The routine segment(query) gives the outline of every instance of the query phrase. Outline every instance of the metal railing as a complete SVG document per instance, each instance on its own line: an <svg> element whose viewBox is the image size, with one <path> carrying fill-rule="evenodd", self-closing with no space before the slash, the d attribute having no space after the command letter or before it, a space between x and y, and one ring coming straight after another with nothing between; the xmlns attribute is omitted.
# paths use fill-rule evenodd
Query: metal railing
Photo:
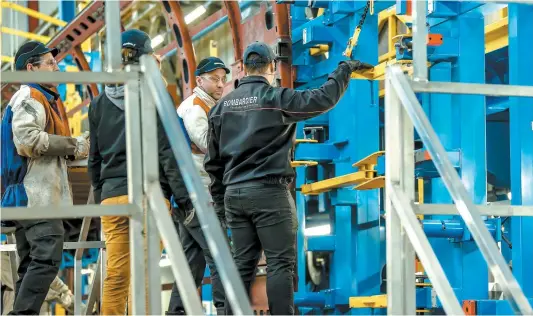
<svg viewBox="0 0 533 316"><path fill-rule="evenodd" d="M414 308L406 309L414 298L414 287L408 289L409 294L398 292L399 286L397 282L415 274L406 274L410 267L391 268L393 258L406 257L406 234L415 249L430 278L446 312L453 314L463 314L449 283L440 266L426 237L415 216L414 193L413 125L427 149L461 216L484 257L497 283L501 285L506 298L515 312L523 314L533 314L533 310L492 237L485 225L477 206L473 202L447 155L418 100L412 87L421 84L412 81L405 75L399 66L390 66L386 71L385 109L387 126L386 130L387 174L386 182L387 204L387 266L391 273L388 277L389 313L414 313ZM533 96L533 90L531 94L520 93L515 86L503 86L499 88L509 94L518 93L522 96ZM494 207L497 211L501 212L502 207L486 206L483 214L492 214L489 209ZM517 208L526 215L533 216L532 208ZM481 94L485 91L469 90L469 94ZM505 206L503 210L512 212L515 207ZM395 231L399 241L391 238ZM403 242L402 247L397 247L399 242ZM432 205L424 205L429 210ZM431 87L427 82L424 86ZM451 93L455 91L445 91Z"/></svg>
<svg viewBox="0 0 533 316"><path fill-rule="evenodd" d="M533 87L521 86L442 82L428 82L427 54L426 1L416 1L413 7L413 55L414 75L412 81L405 75L399 66L389 66L386 70L385 94L386 146L387 158L386 162L387 264L387 272L388 314L414 314L415 286L410 284L414 274L412 245L415 249L428 274L447 314L463 314L458 301L428 241L416 219L415 214L454 214L458 212L469 229L497 283L501 285L505 296L515 313L533 314L533 310L484 223L481 215L512 216L533 216L533 207L519 206L476 206L472 201L416 97L415 92L466 94L501 96L533 97ZM414 142L413 127L419 134L453 200L456 205L414 205ZM533 1L499 1L507 3L533 4ZM402 262L395 260L402 257Z"/></svg>
<svg viewBox="0 0 533 316"><path fill-rule="evenodd" d="M253 315L249 299L238 272L222 229L192 159L191 153L179 124L174 105L167 91L154 58L145 55L141 59L141 67L129 66L122 70L117 61L120 55L120 40L108 40L106 44L108 72L44 73L10 72L2 73L2 83L125 83L125 107L129 205L102 206L98 205L2 208L1 220L13 220L53 218L73 218L91 216L129 216L132 302L132 314L161 314L161 287L159 276L160 236L168 253L173 273L187 313L196 315L203 314L202 306L179 239L162 192L159 182L156 117L158 112L181 171L215 262L218 268L228 300L236 314ZM106 0L106 32L114 39L120 38L117 23L119 12L113 0ZM100 280L95 279L90 293L97 291ZM90 296L87 313L94 302L94 296ZM79 301L76 297L76 311L80 311Z"/></svg>

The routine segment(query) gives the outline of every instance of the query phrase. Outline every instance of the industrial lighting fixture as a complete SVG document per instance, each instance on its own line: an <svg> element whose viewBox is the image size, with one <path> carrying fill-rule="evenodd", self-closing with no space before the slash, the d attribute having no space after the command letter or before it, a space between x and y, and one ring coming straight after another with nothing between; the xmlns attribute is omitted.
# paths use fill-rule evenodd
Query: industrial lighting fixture
<svg viewBox="0 0 533 316"><path fill-rule="evenodd" d="M164 35L162 34L160 34L156 36L151 40L151 44L152 48L154 48L160 45L164 40Z"/></svg>
<svg viewBox="0 0 533 316"><path fill-rule="evenodd" d="M305 236L317 236L330 235L331 233L331 225L327 224L325 225L315 226L313 227L305 228L304 233Z"/></svg>
<svg viewBox="0 0 533 316"><path fill-rule="evenodd" d="M188 14L185 17L185 23L188 24L192 23L194 21L204 14L205 14L207 10L206 9L203 5L200 5Z"/></svg>

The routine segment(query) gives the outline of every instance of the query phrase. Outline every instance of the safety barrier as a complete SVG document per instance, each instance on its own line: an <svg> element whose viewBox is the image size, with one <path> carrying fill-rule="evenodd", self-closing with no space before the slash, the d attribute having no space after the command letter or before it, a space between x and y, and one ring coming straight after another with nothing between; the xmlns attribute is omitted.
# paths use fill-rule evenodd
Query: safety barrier
<svg viewBox="0 0 533 316"><path fill-rule="evenodd" d="M505 295L515 313L533 315L532 308L482 219L481 215L518 216L533 216L533 207L519 206L475 206L446 153L417 98L415 92L488 95L501 96L533 97L533 87L521 86L436 82L428 82L427 56L426 1L415 1L413 7L413 53L414 77L411 81L398 65L386 68L385 96L386 146L387 157L386 166L386 208L387 272L388 314L414 314L415 310L414 247L441 301L447 314L464 314L464 313L424 232L415 214L452 214L452 208L456 208L484 257L496 281L502 288ZM414 128L418 133L420 138L430 154L437 170L456 204L448 206L427 204L414 205ZM523 3L533 3L528 1L519 1Z"/></svg>
<svg viewBox="0 0 533 316"><path fill-rule="evenodd" d="M157 111L169 139L171 147L176 159L216 264L229 302L236 314L253 315L248 297L231 255L230 249L212 205L208 201L208 195L194 166L190 150L180 127L173 103L167 92L155 59L149 56L142 56L140 67L128 66L121 71L119 41L106 41L108 59L106 64L108 72L44 73L11 72L2 74L3 83L125 83L125 102L129 205L113 206L89 205L58 207L2 208L2 220L19 220L41 218L65 218L112 215L129 216L130 232L132 299L132 314L161 314L161 292L159 272L160 246L160 236L169 255L172 270L188 314L203 314L202 306L176 230L166 204L159 182L157 128ZM106 21L108 38L120 38L118 1L106 0ZM80 312L80 298L76 297L76 309ZM149 292L145 293L147 283Z"/></svg>

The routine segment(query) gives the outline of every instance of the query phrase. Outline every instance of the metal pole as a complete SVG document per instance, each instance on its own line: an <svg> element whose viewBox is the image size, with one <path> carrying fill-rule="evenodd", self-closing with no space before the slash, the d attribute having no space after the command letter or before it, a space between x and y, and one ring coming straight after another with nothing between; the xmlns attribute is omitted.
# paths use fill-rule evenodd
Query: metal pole
<svg viewBox="0 0 533 316"><path fill-rule="evenodd" d="M389 191L387 193L398 215L401 220L402 224L420 259L442 304L445 311L448 315L465 315L452 288L446 277L445 273L419 223L412 206L412 202L401 192L402 190L398 184L393 182L387 178Z"/></svg>
<svg viewBox="0 0 533 316"><path fill-rule="evenodd" d="M410 87L408 79L399 66L391 66L390 70L392 74L391 82L411 119L419 135L431 156L436 167L451 195L459 212L486 260L490 269L494 276L497 283L501 285L506 298L515 312L529 315L533 314L533 310L506 262L493 238L485 225L480 213L467 192L456 171L447 157L446 152L418 101L414 92Z"/></svg>
<svg viewBox="0 0 533 316"><path fill-rule="evenodd" d="M168 212L168 208L164 202L164 197L159 183L156 182L151 184L150 188L147 193L150 206L152 210L152 214L156 222L163 240L165 248L168 253L171 264L171 268L182 300L187 314L192 315L203 315L203 310L201 302L197 292L197 288L180 241L176 228Z"/></svg>
<svg viewBox="0 0 533 316"><path fill-rule="evenodd" d="M413 4L412 14L413 18L413 24L412 28L413 32L413 55L414 77L415 81L428 81L427 56L427 39L426 16L427 0L415 0Z"/></svg>
<svg viewBox="0 0 533 316"><path fill-rule="evenodd" d="M132 311L133 315L142 315L146 314L145 267L144 241L143 232L143 215L141 210L143 209L143 192L142 183L143 179L142 168L142 148L139 142L141 138L141 120L140 97L140 85L138 80L126 82L125 91L125 114L126 134L127 156L127 167L128 189L129 203L138 206L137 211L133 212L129 220L130 244L131 282ZM136 71L133 67L128 66L125 71Z"/></svg>
<svg viewBox="0 0 533 316"><path fill-rule="evenodd" d="M96 264L96 268L92 283L89 292L89 296L87 300L87 304L86 309L82 315L93 315L94 305L99 295L102 282L101 273L101 266L103 250L100 250L98 259Z"/></svg>
<svg viewBox="0 0 533 316"><path fill-rule="evenodd" d="M193 161L190 149L187 145L184 134L178 123L177 113L160 75L158 67L153 57L145 55L141 57L142 70L147 78L147 82L151 90L158 111L167 135L172 135L169 139L171 146L187 188L191 195L194 206L197 212L202 229L219 271L226 294L235 314L248 315L253 315L251 306L241 278L234 262L219 221L212 206L209 201L208 196Z"/></svg>
<svg viewBox="0 0 533 316"><path fill-rule="evenodd" d="M387 313L393 315L408 315L415 314L416 310L414 293L415 289L414 253L407 237L402 230L401 222L387 193L386 200L386 228L387 292L388 300ZM385 120L386 124L385 133L385 144L388 155L386 162L386 175L392 181L401 183L406 190L407 182L414 178L414 172L410 174L411 179L402 174L409 174L404 165L409 164L409 160L406 160L403 154L404 144L412 144L412 139L405 138L403 134L404 129L403 110L397 96L388 79L385 80ZM386 193L391 190L387 181ZM411 161L415 160L411 156Z"/></svg>
<svg viewBox="0 0 533 316"><path fill-rule="evenodd" d="M533 86L519 85L493 84L460 83L458 82L440 82L436 81L422 82L411 81L410 83L412 88L415 92L430 93L459 94L474 95L497 96L501 96L505 97L509 96L524 97L533 97Z"/></svg>
<svg viewBox="0 0 533 316"><path fill-rule="evenodd" d="M158 139L157 130L153 128L157 126L156 111L150 92L146 84L141 84L141 114L142 136L142 142L143 182L144 192L148 192L149 187L151 183L159 183L159 168L158 145ZM145 212L146 233L147 274L148 280L147 284L148 294L148 315L161 315L161 277L159 264L161 256L160 239L155 220L153 217L153 211L147 202Z"/></svg>
<svg viewBox="0 0 533 316"><path fill-rule="evenodd" d="M75 253L74 272L74 293L75 297L74 312L75 315L81 315L82 313L81 309L82 299L82 272L81 274L82 266L82 258L85 248L78 248ZM91 217L85 217L83 220L79 235L78 242L82 242L86 241L90 226L91 221Z"/></svg>
<svg viewBox="0 0 533 316"><path fill-rule="evenodd" d="M105 0L105 22L107 28L106 31L106 57L105 55L107 70L109 72L113 72L119 70L121 67L121 32L120 24L121 20L120 9L120 1L116 0Z"/></svg>

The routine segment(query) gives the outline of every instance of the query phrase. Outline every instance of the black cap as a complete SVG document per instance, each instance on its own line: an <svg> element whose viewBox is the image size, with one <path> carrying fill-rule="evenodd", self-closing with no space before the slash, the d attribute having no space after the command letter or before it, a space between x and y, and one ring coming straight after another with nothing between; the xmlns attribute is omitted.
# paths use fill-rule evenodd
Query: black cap
<svg viewBox="0 0 533 316"><path fill-rule="evenodd" d="M51 52L54 57L60 52L57 48L50 48L46 47L43 43L36 41L29 41L22 45L18 50L15 56L15 66L16 70L24 70L27 61L32 57L40 56Z"/></svg>
<svg viewBox="0 0 533 316"><path fill-rule="evenodd" d="M125 31L121 34L122 48L130 48L139 52L140 55L153 53L154 51L151 45L151 40L148 34L142 31L136 29L133 29Z"/></svg>
<svg viewBox="0 0 533 316"><path fill-rule="evenodd" d="M265 43L256 41L248 46L245 50L243 55L243 59L245 64L249 64L247 61L250 54L254 53L259 55L262 58L259 60L254 60L254 63L267 64L271 63L271 62L276 60L276 57L272 49Z"/></svg>
<svg viewBox="0 0 533 316"><path fill-rule="evenodd" d="M198 76L204 73L207 73L217 69L224 69L228 75L231 71L227 68L222 60L216 57L209 57L200 61L195 72L195 75Z"/></svg>
<svg viewBox="0 0 533 316"><path fill-rule="evenodd" d="M123 63L127 64L134 63L138 63L140 56L147 54L155 53L151 45L151 39L148 34L142 31L135 29L124 31L121 35L122 48L127 48L132 49L128 56L123 56Z"/></svg>

